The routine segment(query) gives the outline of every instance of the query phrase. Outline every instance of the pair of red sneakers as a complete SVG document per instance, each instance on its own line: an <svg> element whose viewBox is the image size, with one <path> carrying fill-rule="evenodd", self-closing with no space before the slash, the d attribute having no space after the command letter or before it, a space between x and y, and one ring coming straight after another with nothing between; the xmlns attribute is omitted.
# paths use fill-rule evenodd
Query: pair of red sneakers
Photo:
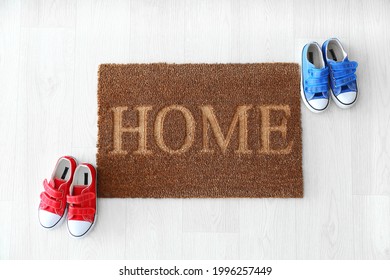
<svg viewBox="0 0 390 280"><path fill-rule="evenodd" d="M39 221L42 226L46 229L52 229L60 225L65 218L67 212L67 227L70 234L76 238L80 238L86 235L92 228L96 220L97 209L96 188L96 171L92 164L84 163L77 165L76 160L72 157L68 156L63 156L58 160L52 175L50 181L45 179L43 183L44 190L40 196L41 200L38 211Z"/></svg>

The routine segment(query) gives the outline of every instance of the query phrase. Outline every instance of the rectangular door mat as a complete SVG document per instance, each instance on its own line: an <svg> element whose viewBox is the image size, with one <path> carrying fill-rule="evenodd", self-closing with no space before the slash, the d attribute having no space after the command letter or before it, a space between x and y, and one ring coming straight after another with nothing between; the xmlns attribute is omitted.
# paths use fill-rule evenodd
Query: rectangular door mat
<svg viewBox="0 0 390 280"><path fill-rule="evenodd" d="M162 64L130 64L126 65L106 64L100 66L98 88L98 151L97 155L98 179L99 197L185 198L268 197L303 197L301 128L300 113L300 86L299 65L290 63L239 64Z"/></svg>

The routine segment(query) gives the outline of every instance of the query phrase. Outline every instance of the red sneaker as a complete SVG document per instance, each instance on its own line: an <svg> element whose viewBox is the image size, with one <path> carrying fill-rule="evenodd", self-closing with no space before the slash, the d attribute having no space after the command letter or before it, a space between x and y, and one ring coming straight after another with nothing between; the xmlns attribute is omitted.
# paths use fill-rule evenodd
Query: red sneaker
<svg viewBox="0 0 390 280"><path fill-rule="evenodd" d="M66 208L67 204L66 200L70 187L77 164L75 159L69 156L64 156L58 160L49 182L45 179L43 183L45 191L41 193L40 197L41 199L38 211L39 222L45 229L52 229L61 224L66 214Z"/></svg>
<svg viewBox="0 0 390 280"><path fill-rule="evenodd" d="M86 235L92 228L96 220L97 201L96 198L96 170L91 164L83 163L76 168L73 181L70 188L70 193L67 197L67 202L69 203L67 227L70 234L76 238L80 238Z"/></svg>

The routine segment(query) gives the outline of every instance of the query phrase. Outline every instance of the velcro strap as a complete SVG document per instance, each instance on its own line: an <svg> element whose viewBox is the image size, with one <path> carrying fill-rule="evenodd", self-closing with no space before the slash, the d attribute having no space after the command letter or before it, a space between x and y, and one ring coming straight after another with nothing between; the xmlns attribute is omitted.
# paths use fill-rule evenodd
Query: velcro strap
<svg viewBox="0 0 390 280"><path fill-rule="evenodd" d="M337 71L349 69L356 69L358 67L358 63L354 61L351 61L347 62L343 62L335 63L331 63L330 66L332 70Z"/></svg>
<svg viewBox="0 0 390 280"><path fill-rule="evenodd" d="M94 215L95 213L95 209L93 208L81 208L77 207L69 206L69 215L73 216L74 215Z"/></svg>
<svg viewBox="0 0 390 280"><path fill-rule="evenodd" d="M80 204L86 201L94 199L96 196L95 194L91 192L86 192L88 193L80 194L82 195L70 196L68 194L67 198L67 202L71 204Z"/></svg>
<svg viewBox="0 0 390 280"><path fill-rule="evenodd" d="M42 192L40 196L42 202L47 205L55 209L60 209L61 207L61 202L59 201L54 200L53 198L49 197L47 193L43 192Z"/></svg>
<svg viewBox="0 0 390 280"><path fill-rule="evenodd" d="M310 68L309 71L311 72L311 76L315 78L319 78L328 76L329 72L329 68L327 67L325 67L321 69L314 68Z"/></svg>
<svg viewBox="0 0 390 280"><path fill-rule="evenodd" d="M311 79L307 79L305 82L305 85L310 86L315 86L321 84L318 79L314 79L310 78Z"/></svg>
<svg viewBox="0 0 390 280"><path fill-rule="evenodd" d="M334 83L335 87L340 87L344 85L346 85L355 80L356 80L356 75L354 74L350 74L352 75L349 75L345 77L338 79L334 79Z"/></svg>
<svg viewBox="0 0 390 280"><path fill-rule="evenodd" d="M327 85L328 83L328 77L326 76L327 77L315 78L309 78L305 80L305 85L310 86L318 86Z"/></svg>
<svg viewBox="0 0 390 280"><path fill-rule="evenodd" d="M337 79L345 77L351 75L349 74L354 74L356 71L356 69L346 69L348 70L339 71L335 71L332 73L333 77L333 78Z"/></svg>
<svg viewBox="0 0 390 280"><path fill-rule="evenodd" d="M326 85L322 85L318 86L309 86L305 88L305 91L311 93L315 94L313 93L327 92L328 88L328 86Z"/></svg>
<svg viewBox="0 0 390 280"><path fill-rule="evenodd" d="M45 179L43 183L44 188L46 193L50 196L54 198L62 198L63 194L63 193L57 190L56 190L50 185L46 179Z"/></svg>

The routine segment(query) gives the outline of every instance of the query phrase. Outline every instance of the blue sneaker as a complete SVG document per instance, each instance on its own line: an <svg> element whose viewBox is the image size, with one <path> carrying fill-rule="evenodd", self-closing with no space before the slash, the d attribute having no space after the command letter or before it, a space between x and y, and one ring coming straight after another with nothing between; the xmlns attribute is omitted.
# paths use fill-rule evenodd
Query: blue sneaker
<svg viewBox="0 0 390 280"><path fill-rule="evenodd" d="M348 61L348 56L340 42L336 37L323 42L322 50L325 62L329 68L330 72L330 79L329 77L332 98L340 108L348 108L355 104L358 95L358 91L356 78L357 78L355 73L358 63L353 61Z"/></svg>
<svg viewBox="0 0 390 280"><path fill-rule="evenodd" d="M315 42L311 42L304 46L302 53L301 82L301 96L304 103L312 112L318 113L323 112L327 108L329 103L328 84L329 70L324 61L322 56L321 47Z"/></svg>

